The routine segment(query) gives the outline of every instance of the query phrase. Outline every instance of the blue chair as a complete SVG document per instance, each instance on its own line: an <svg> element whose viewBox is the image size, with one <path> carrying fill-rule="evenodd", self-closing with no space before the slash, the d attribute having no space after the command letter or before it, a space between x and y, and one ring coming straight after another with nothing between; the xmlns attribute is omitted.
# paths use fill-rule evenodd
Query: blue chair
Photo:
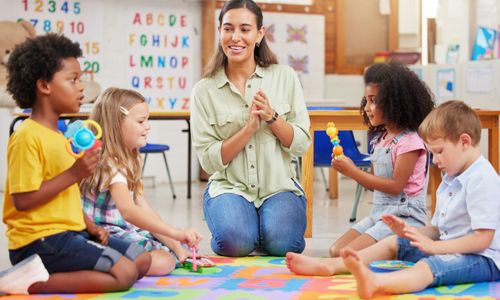
<svg viewBox="0 0 500 300"><path fill-rule="evenodd" d="M344 151L344 155L348 156L353 161L355 165L364 170L368 170L371 164L370 159L370 155L366 154L360 152L352 131L350 130L345 131L341 129L338 134L339 139ZM314 167L331 167L331 156L333 147L328 136L325 131L315 131L314 136ZM355 222L360 198L363 188L359 183L356 187L355 200L349 222ZM322 173L326 187L326 180L323 173Z"/></svg>
<svg viewBox="0 0 500 300"><path fill-rule="evenodd" d="M148 154L153 153L161 153L163 156L164 162L165 164L168 177L170 188L174 199L176 199L176 196L170 171L168 163L165 152L170 150L168 149L170 149L168 145L164 144L151 144L147 143L144 147L140 148L139 152L145 155L142 169L142 173L144 173L144 169L147 161Z"/></svg>

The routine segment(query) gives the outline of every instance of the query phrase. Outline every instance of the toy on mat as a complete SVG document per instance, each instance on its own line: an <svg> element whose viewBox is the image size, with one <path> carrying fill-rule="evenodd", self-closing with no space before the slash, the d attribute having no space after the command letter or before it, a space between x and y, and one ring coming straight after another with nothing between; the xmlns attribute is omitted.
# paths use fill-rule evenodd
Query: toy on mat
<svg viewBox="0 0 500 300"><path fill-rule="evenodd" d="M369 263L369 268L374 272L382 273L387 272L391 272L408 268L415 266L413 262L397 260L381 260L379 261L374 261Z"/></svg>
<svg viewBox="0 0 500 300"><path fill-rule="evenodd" d="M64 135L68 138L66 146L67 151L73 156L77 158L82 157L86 150L90 150L94 149L98 147L102 144L100 140L98 140L102 135L102 130L98 123L92 120L86 120L84 121L78 120L69 124L67 130ZM89 125L93 126L97 132L96 136L89 128L88 129Z"/></svg>
<svg viewBox="0 0 500 300"><path fill-rule="evenodd" d="M333 122L328 122L327 125L326 133L330 138L330 140L334 147L333 148L333 153L335 158L341 158L343 155L343 149L341 145L340 144L340 140L338 137L338 130Z"/></svg>
<svg viewBox="0 0 500 300"><path fill-rule="evenodd" d="M183 267L191 272L204 273L204 270L209 269L213 267L215 267L215 265L212 261L207 258L201 258L195 259L197 258L191 259L192 258L187 258L183 265ZM196 270L194 267L196 263Z"/></svg>
<svg viewBox="0 0 500 300"><path fill-rule="evenodd" d="M193 259L192 266L192 271L195 272L197 271L197 267L196 254L196 248L194 247L192 247L192 255Z"/></svg>

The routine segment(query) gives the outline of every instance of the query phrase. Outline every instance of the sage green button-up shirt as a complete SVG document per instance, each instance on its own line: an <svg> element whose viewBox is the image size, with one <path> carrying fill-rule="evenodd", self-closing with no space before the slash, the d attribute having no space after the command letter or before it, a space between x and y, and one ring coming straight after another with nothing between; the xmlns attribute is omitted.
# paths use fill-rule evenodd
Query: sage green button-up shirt
<svg viewBox="0 0 500 300"><path fill-rule="evenodd" d="M202 79L193 88L190 101L192 138L200 163L204 170L211 174L209 193L212 198L225 193L232 193L240 195L258 207L268 198L279 192L290 191L298 195L303 193L295 184L295 171L291 163L291 155L302 156L310 146L311 138L309 131L310 123L301 85L295 72L290 67L276 64L266 68L257 66L255 72L247 79L244 97L228 79L222 68L214 77ZM273 109L293 127L293 141L289 148L282 145L263 120L259 129L248 142L244 149L226 165L222 164L221 149L223 141L234 135L247 123L253 96L260 88L266 94Z"/></svg>

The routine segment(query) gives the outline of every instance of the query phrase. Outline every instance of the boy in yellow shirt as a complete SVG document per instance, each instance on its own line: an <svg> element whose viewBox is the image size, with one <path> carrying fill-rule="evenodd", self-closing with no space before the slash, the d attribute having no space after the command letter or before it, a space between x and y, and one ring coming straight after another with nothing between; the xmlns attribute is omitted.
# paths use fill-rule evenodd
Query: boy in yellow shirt
<svg viewBox="0 0 500 300"><path fill-rule="evenodd" d="M141 248L119 239L109 237L106 231L84 218L78 185L81 180L94 172L97 166L100 149L89 151L77 160L66 151L66 139L57 126L59 116L64 113L78 113L83 99L83 87L80 81L81 69L77 58L83 55L78 44L61 35L48 34L28 40L17 47L12 53L7 67L10 75L7 88L21 108L32 108L32 114L10 137L8 145L8 170L3 211L3 220L7 227L8 246L11 263L16 264L35 255L39 256L50 274L47 281L37 282L16 290L0 290L4 293L84 293L117 291L127 289L150 268L150 255Z"/></svg>

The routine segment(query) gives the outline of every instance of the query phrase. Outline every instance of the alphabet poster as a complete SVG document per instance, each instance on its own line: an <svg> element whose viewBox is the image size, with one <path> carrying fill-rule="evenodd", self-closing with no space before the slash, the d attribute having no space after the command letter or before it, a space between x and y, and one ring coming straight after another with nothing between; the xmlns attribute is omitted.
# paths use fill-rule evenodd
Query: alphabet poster
<svg viewBox="0 0 500 300"><path fill-rule="evenodd" d="M188 110L190 92L193 85L193 30L193 21L190 14L182 8L159 7L152 9L139 5L126 10L127 22L123 29L124 34L123 38L127 40L127 48L123 50L127 52L126 78L127 87L136 90L146 97L151 111L169 111Z"/></svg>

